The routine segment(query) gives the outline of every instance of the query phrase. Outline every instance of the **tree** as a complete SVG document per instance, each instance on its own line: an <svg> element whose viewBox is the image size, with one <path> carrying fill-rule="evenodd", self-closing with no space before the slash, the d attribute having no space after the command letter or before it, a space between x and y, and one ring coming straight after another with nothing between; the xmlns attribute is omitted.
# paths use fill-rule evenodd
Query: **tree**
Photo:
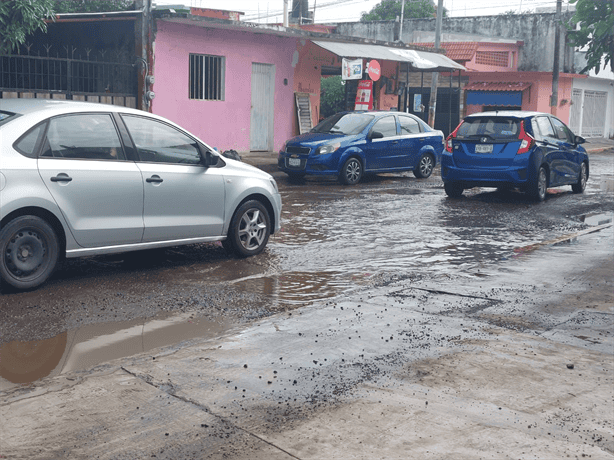
<svg viewBox="0 0 614 460"><path fill-rule="evenodd" d="M94 12L117 11L121 11L130 9L134 3L133 0L54 0L54 11L57 13L81 13Z"/></svg>
<svg viewBox="0 0 614 460"><path fill-rule="evenodd" d="M361 22L381 20L386 20L391 21L401 16L402 0L382 0L379 4L372 8L370 12L361 14ZM431 0L405 0L404 11L404 18L430 18L436 16L436 8ZM446 16L446 11L444 7L443 15Z"/></svg>
<svg viewBox="0 0 614 460"><path fill-rule="evenodd" d="M605 57L605 63L604 68L609 64L612 71L614 72L614 2L611 0L570 0L570 3L577 3L576 11L571 20L580 26L576 30L572 29L571 38L572 44L579 47L587 47L586 53L587 65L580 73L584 73L593 69L597 72L601 70L602 60Z"/></svg>
<svg viewBox="0 0 614 460"><path fill-rule="evenodd" d="M332 76L321 79L321 99L320 114L322 118L328 117L338 112L343 110L345 94L344 83L341 76Z"/></svg>
<svg viewBox="0 0 614 460"><path fill-rule="evenodd" d="M45 20L54 18L53 6L54 0L2 0L0 3L0 54L7 54L13 51L14 48L25 42L27 36L38 30L46 31L47 27Z"/></svg>

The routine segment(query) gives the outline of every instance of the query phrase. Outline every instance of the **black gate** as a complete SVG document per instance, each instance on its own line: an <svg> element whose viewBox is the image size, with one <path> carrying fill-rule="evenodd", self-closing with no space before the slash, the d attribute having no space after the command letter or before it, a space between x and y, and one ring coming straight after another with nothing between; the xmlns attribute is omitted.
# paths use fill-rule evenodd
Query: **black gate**
<svg viewBox="0 0 614 460"><path fill-rule="evenodd" d="M437 87L437 100L435 118L435 129L441 130L445 136L449 135L456 127L460 121L460 88ZM430 98L430 87L408 87L407 111L419 117L426 122L428 122L428 110ZM401 102L398 107L403 107ZM403 95L399 97L403 99Z"/></svg>

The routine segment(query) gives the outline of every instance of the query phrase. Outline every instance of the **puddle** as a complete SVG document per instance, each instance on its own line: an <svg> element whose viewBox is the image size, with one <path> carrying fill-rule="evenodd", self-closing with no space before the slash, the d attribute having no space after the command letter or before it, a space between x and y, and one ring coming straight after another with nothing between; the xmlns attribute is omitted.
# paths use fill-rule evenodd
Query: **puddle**
<svg viewBox="0 0 614 460"><path fill-rule="evenodd" d="M580 216L580 221L585 223L591 226L597 226L613 222L613 214L603 213L598 214L588 214Z"/></svg>
<svg viewBox="0 0 614 460"><path fill-rule="evenodd" d="M0 346L0 392L19 385L26 385L40 379L61 374L67 372L90 368L103 362L126 357L195 338L209 338L218 337L232 328L233 322L223 319L211 321L196 317L190 312L179 314L162 314L145 321L141 319L118 323L107 323L93 324L63 333L49 339L27 342L16 341L5 343Z"/></svg>

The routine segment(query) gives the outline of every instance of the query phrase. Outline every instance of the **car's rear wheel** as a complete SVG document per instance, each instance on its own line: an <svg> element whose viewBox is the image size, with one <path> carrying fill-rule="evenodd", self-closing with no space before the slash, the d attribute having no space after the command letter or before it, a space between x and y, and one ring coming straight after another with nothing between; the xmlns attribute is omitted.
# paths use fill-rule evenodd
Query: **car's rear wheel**
<svg viewBox="0 0 614 460"><path fill-rule="evenodd" d="M578 182L572 185L572 191L575 193L583 193L586 187L587 180L588 176L588 170L585 161L581 165L580 174L579 172Z"/></svg>
<svg viewBox="0 0 614 460"><path fill-rule="evenodd" d="M0 276L5 283L17 289L29 289L39 286L49 278L57 266L60 247L57 235L53 228L44 220L37 216L27 215L18 217L8 222L0 231Z"/></svg>
<svg viewBox="0 0 614 460"><path fill-rule="evenodd" d="M227 249L231 249L234 253L240 257L246 257L255 255L261 253L264 249L268 241L271 230L271 223L268 211L260 201L252 200L244 203L237 209L231 221L227 239L222 244Z"/></svg>
<svg viewBox="0 0 614 460"><path fill-rule="evenodd" d="M464 190L464 188L458 184L456 183L450 182L446 182L448 183L444 183L444 189L447 195L448 196L452 198L457 198L461 196Z"/></svg>
<svg viewBox="0 0 614 460"><path fill-rule="evenodd" d="M416 167L413 172L416 178L428 178L432 174L435 164L433 156L429 154L424 154L420 159Z"/></svg>
<svg viewBox="0 0 614 460"><path fill-rule="evenodd" d="M339 181L346 185L353 185L357 184L360 180L363 174L363 169L362 164L359 159L355 157L350 157L344 164L340 173L339 177Z"/></svg>
<svg viewBox="0 0 614 460"><path fill-rule="evenodd" d="M532 185L532 188L530 192L534 199L540 202L545 200L547 190L548 186L548 180L546 170L542 165L538 171L538 173L535 181Z"/></svg>

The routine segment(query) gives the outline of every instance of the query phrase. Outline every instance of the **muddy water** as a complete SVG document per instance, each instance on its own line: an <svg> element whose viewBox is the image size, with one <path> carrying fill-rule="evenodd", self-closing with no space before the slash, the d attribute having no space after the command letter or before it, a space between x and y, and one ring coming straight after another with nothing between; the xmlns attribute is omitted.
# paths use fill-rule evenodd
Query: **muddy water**
<svg viewBox="0 0 614 460"><path fill-rule="evenodd" d="M546 202L537 204L518 192L502 194L488 189L471 189L459 200L448 199L437 176L417 181L411 174L376 176L354 187L344 187L331 180L308 180L300 184L289 183L286 177L276 173L284 204L281 232L271 238L267 251L258 257L242 260L228 257L220 245L200 245L111 257L100 257L67 261L50 282L34 292L0 295L0 388L25 383L64 371L90 368L98 363L195 338L216 337L252 319L339 296L345 292L380 282L383 275L426 276L467 272L477 274L488 265L537 249L540 243L611 221L614 208L613 193L602 188L600 177L612 171L613 155L591 156L591 177L585 195L573 195L568 187L550 189Z"/></svg>

